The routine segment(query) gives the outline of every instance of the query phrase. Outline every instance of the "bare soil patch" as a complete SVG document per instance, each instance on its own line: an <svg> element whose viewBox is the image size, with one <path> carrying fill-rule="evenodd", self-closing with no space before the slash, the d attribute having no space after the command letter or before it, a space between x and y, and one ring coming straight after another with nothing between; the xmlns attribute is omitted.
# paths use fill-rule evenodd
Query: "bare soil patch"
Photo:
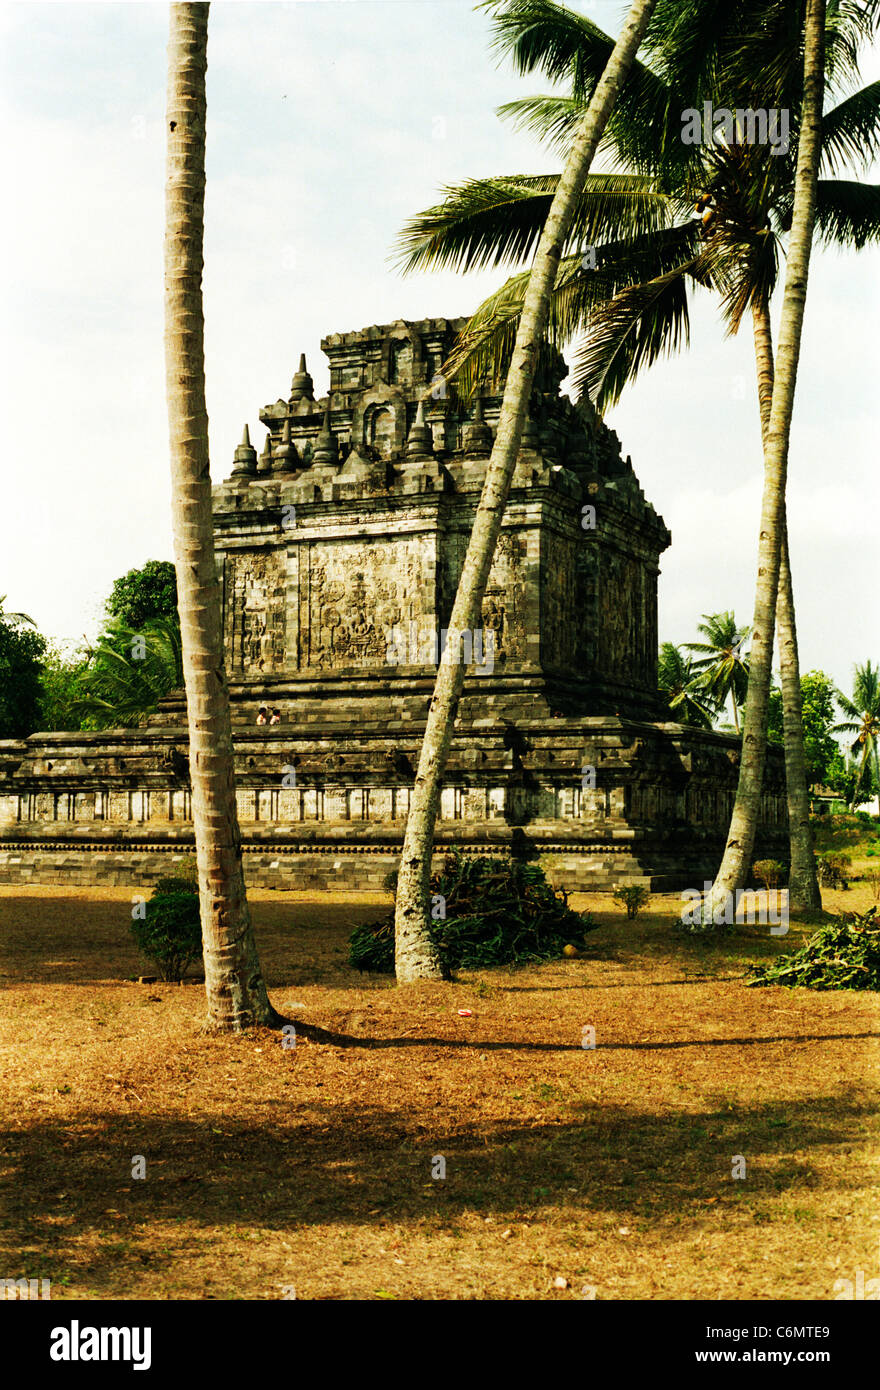
<svg viewBox="0 0 880 1390"><path fill-rule="evenodd" d="M880 1276L878 995L743 988L745 966L799 946L812 928L794 922L788 937L770 939L765 927L707 944L674 931L681 900L654 896L648 912L630 924L606 895L574 897L602 923L582 957L518 971L482 972L449 984L397 988L390 979L358 976L346 963L351 926L377 915L381 896L253 893L253 914L272 999L297 1028L297 1047L286 1050L273 1032L220 1038L199 1033L205 1007L201 985L139 985L126 978L143 972L126 925L131 895L125 890L0 889L0 1277L50 1277L53 1298L247 1298L394 1299L485 1298L722 1299L833 1299L835 1280ZM869 906L867 886L825 896L830 908ZM146 1178L131 1176L137 1155L146 1159ZM737 1155L745 1160L745 1179L731 1177Z"/></svg>

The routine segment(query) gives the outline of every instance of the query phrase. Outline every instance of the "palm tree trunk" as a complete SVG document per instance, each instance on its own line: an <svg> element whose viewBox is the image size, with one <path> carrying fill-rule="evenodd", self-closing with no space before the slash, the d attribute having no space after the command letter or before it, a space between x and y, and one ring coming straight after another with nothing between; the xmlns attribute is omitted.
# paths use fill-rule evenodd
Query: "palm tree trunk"
<svg viewBox="0 0 880 1390"><path fill-rule="evenodd" d="M534 259L503 398L499 424L449 624L448 643L441 658L423 740L406 829L397 886L395 925L396 974L399 982L441 977L441 969L428 932L428 899L432 849L442 781L464 678L460 633L478 629L485 590L519 449L552 291L566 237L593 158L619 90L628 73L657 0L635 0L567 158Z"/></svg>
<svg viewBox="0 0 880 1390"><path fill-rule="evenodd" d="M815 217L816 189L820 156L824 68L825 0L807 0L804 58L804 91L795 181L795 194L770 418L764 451L764 485L759 542L758 569L747 697L743 719L742 753L737 793L722 862L704 908L704 917L709 920L725 908L729 895L743 887L749 872L761 803L766 747L766 718L772 667L775 610L777 597L789 443Z"/></svg>
<svg viewBox="0 0 880 1390"><path fill-rule="evenodd" d="M175 556L189 736L193 815L197 857L208 1016L207 1027L234 1032L255 1023L274 1024L280 1021L268 1000L250 922L243 876L241 842L237 818L228 689L223 664L220 591L214 555L207 412L205 400L202 291L208 3L171 4L168 57L165 270L165 345Z"/></svg>
<svg viewBox="0 0 880 1390"><path fill-rule="evenodd" d="M817 876L810 818L810 803L807 782L798 647L788 543L786 508L782 506L779 581L776 612L782 693L784 740L790 848L789 905L796 910L821 909L821 894ZM774 371L772 331L767 297L753 304L753 323L762 436L766 448L771 412Z"/></svg>

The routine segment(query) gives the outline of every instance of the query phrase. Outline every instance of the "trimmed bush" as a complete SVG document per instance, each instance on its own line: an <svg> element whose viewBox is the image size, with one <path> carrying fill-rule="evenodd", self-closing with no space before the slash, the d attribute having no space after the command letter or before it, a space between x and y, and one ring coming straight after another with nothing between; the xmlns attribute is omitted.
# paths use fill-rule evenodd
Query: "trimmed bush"
<svg viewBox="0 0 880 1390"><path fill-rule="evenodd" d="M166 876L157 881L152 893L152 898L169 895L184 894L198 895L198 886L195 881L187 877Z"/></svg>
<svg viewBox="0 0 880 1390"><path fill-rule="evenodd" d="M566 944L583 945L586 933L596 927L589 915L580 915L568 907L567 894L548 885L542 868L517 859L470 856L454 850L445 858L442 870L431 878L432 912L430 931L446 978L451 978L453 970L511 966L560 957ZM356 969L390 973L394 970L394 911L377 922L360 926L351 933L349 961Z"/></svg>
<svg viewBox="0 0 880 1390"><path fill-rule="evenodd" d="M651 895L646 885L627 885L614 889L613 900L626 909L626 915L628 919L635 919L643 907L647 905Z"/></svg>
<svg viewBox="0 0 880 1390"><path fill-rule="evenodd" d="M752 866L752 875L768 892L772 889L776 889L782 880L787 877L787 870L786 865L779 861L770 859L757 861Z"/></svg>
<svg viewBox="0 0 880 1390"><path fill-rule="evenodd" d="M782 985L788 987L800 986L817 990L880 990L880 922L874 908L863 914L845 912L813 934L798 952L780 957L770 965L750 967L753 978L745 982L750 986Z"/></svg>
<svg viewBox="0 0 880 1390"><path fill-rule="evenodd" d="M167 981L179 981L192 962L201 954L202 944L198 896L189 890L182 892L168 892L153 896L145 906L145 917L130 920L132 933L143 956L153 964L160 978Z"/></svg>
<svg viewBox="0 0 880 1390"><path fill-rule="evenodd" d="M817 866L819 881L822 886L833 888L848 889L851 858L849 854L838 852L828 852L817 856Z"/></svg>

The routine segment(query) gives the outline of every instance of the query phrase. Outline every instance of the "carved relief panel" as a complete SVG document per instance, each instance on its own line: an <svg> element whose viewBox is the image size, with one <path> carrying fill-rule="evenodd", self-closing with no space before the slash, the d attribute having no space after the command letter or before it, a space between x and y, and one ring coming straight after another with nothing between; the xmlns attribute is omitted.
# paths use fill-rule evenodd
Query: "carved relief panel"
<svg viewBox="0 0 880 1390"><path fill-rule="evenodd" d="M231 668L248 675L273 672L282 669L285 661L286 629L285 578L283 571L284 556L270 553L244 554L227 555L227 607L225 630Z"/></svg>
<svg viewBox="0 0 880 1390"><path fill-rule="evenodd" d="M389 645L396 630L408 635L412 628L425 632L434 627L433 590L428 578L432 572L433 537L410 537L393 541L385 538L373 543L330 542L310 544L307 573L302 577L300 625L304 665L326 669L357 667L382 667L389 662Z"/></svg>

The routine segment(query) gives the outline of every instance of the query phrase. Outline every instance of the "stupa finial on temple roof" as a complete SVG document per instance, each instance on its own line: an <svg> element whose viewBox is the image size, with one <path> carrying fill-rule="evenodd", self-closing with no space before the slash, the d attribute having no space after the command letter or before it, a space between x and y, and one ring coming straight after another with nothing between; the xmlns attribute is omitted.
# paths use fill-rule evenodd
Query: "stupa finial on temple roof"
<svg viewBox="0 0 880 1390"><path fill-rule="evenodd" d="M299 460L297 451L291 440L290 422L289 417L284 420L280 442L273 451L273 471L277 473L295 471L298 466Z"/></svg>
<svg viewBox="0 0 880 1390"><path fill-rule="evenodd" d="M408 459L418 459L431 457L433 451L433 434L431 428L425 423L424 406L424 400L419 398L415 419L408 436L406 447L406 455Z"/></svg>
<svg viewBox="0 0 880 1390"><path fill-rule="evenodd" d="M319 465L338 462L338 445L336 437L330 426L330 413L329 404L325 409L321 428L314 445L312 457L312 462Z"/></svg>
<svg viewBox="0 0 880 1390"><path fill-rule="evenodd" d="M477 396L473 416L464 429L464 448L467 453L480 453L491 452L493 441L492 429L485 423L481 398Z"/></svg>
<svg viewBox="0 0 880 1390"><path fill-rule="evenodd" d="M271 471L272 464L271 441L271 431L267 431L266 440L255 471L259 474L267 473Z"/></svg>
<svg viewBox="0 0 880 1390"><path fill-rule="evenodd" d="M234 455L233 475L252 474L256 471L257 455L251 443L248 426L245 422L241 443L236 449Z"/></svg>
<svg viewBox="0 0 880 1390"><path fill-rule="evenodd" d="M292 380L290 401L314 400L314 385L313 380L307 369L305 352L300 355L299 367Z"/></svg>

